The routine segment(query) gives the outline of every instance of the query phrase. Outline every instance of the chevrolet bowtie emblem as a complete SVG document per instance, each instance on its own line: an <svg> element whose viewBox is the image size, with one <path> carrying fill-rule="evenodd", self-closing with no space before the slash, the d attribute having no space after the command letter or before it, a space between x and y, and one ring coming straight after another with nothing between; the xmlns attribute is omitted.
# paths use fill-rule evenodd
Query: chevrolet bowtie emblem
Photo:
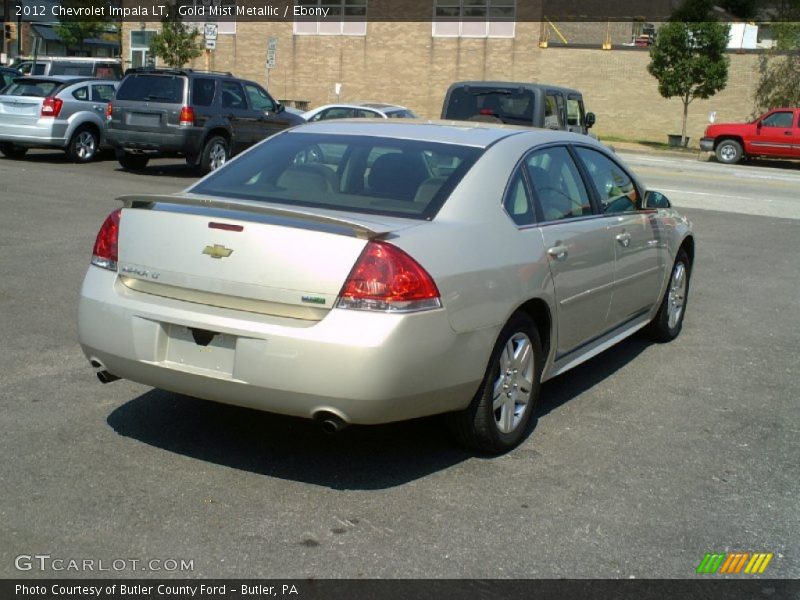
<svg viewBox="0 0 800 600"><path fill-rule="evenodd" d="M211 257L211 258L218 259L224 258L229 256L232 254L233 250L218 244L211 246L207 246L203 249L202 253Z"/></svg>

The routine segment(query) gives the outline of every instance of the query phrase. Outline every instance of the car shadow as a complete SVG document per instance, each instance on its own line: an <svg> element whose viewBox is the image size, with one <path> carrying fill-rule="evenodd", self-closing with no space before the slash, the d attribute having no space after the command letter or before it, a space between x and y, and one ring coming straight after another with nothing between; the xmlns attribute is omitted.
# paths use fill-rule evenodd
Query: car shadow
<svg viewBox="0 0 800 600"><path fill-rule="evenodd" d="M68 158L65 152L60 150L52 150L30 149L24 156L17 158L5 157L0 154L0 160L11 161L22 163L28 162L35 163L76 164ZM95 157L91 162L101 162L116 159L112 150L99 150Z"/></svg>
<svg viewBox="0 0 800 600"><path fill-rule="evenodd" d="M117 434L164 450L219 465L276 478L307 483L339 490L377 490L395 487L449 468L469 459L492 460L492 456L479 454L457 447L449 434L442 415L386 425L350 426L334 436L324 434L318 424L308 419L295 418L201 400L161 390L153 389L115 409L106 420ZM538 420L613 374L641 353L650 343L638 335L618 344L614 349L544 384L541 403L527 433L531 436ZM526 452L524 441L522 446L511 452ZM537 453L528 450L526 454L535 457Z"/></svg>
<svg viewBox="0 0 800 600"><path fill-rule="evenodd" d="M800 161L792 159L778 159L760 158L750 157L752 158L747 158L736 164L746 167L757 167L772 168L788 170L797 170L800 165ZM712 155L709 161L722 164Z"/></svg>
<svg viewBox="0 0 800 600"><path fill-rule="evenodd" d="M540 418L554 411L575 397L580 395L614 374L619 370L635 359L646 349L654 343L642 333L637 333L590 360L548 381L542 385L540 405L535 417Z"/></svg>
<svg viewBox="0 0 800 600"><path fill-rule="evenodd" d="M118 165L115 169L116 172L122 172L134 175L153 177L167 177L199 180L202 176L199 172L182 161L171 163L160 163L155 164L151 161L143 170L127 170Z"/></svg>
<svg viewBox="0 0 800 600"><path fill-rule="evenodd" d="M295 418L201 400L159 390L151 390L111 412L107 423L119 434L165 450L216 464L263 475L341 490L373 490L391 488L447 468L474 456L451 443L440 416L378 426L350 426L334 436L324 434L317 423L307 419Z"/></svg>

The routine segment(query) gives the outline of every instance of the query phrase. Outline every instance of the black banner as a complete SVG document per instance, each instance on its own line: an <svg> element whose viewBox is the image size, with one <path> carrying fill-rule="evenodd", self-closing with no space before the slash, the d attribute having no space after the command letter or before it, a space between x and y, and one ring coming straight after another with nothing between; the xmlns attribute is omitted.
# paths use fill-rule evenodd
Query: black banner
<svg viewBox="0 0 800 600"><path fill-rule="evenodd" d="M287 600L506 600L526 599L547 600L569 599L584 600L800 600L800 580L736 579L644 580L406 580L235 580L231 579L209 580L112 580L49 579L45 580L0 580L0 598L7 600L256 600L280 599Z"/></svg>

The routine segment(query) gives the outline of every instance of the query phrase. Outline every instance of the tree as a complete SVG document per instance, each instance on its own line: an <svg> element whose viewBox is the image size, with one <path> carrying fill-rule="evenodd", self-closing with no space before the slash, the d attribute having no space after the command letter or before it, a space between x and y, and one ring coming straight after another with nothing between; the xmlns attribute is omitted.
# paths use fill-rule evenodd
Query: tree
<svg viewBox="0 0 800 600"><path fill-rule="evenodd" d="M190 60L198 56L203 52L198 38L200 34L197 30L186 25L178 14L177 8L174 4L169 6L167 15L161 21L161 30L153 36L150 45L150 52L165 62L168 66L176 68L181 67Z"/></svg>
<svg viewBox="0 0 800 600"><path fill-rule="evenodd" d="M800 106L800 22L800 0L786 0L780 4L780 10L776 16L776 21L772 25L776 46L759 58L760 80L754 96L755 116L762 114L771 108Z"/></svg>
<svg viewBox="0 0 800 600"><path fill-rule="evenodd" d="M69 16L62 16L53 29L67 48L79 48L82 54L85 48L85 40L98 37L105 32L108 20L105 0L62 0L61 4L62 8L96 8L103 17Z"/></svg>
<svg viewBox="0 0 800 600"><path fill-rule="evenodd" d="M679 97L683 104L683 112L681 138L682 145L686 146L686 127L689 104L696 98L706 99L723 89L727 83L729 59L724 53L728 43L729 25L712 21L694 21L690 22L673 20L658 30L656 41L650 49L651 61L647 68L649 73L657 79L659 93L665 98Z"/></svg>

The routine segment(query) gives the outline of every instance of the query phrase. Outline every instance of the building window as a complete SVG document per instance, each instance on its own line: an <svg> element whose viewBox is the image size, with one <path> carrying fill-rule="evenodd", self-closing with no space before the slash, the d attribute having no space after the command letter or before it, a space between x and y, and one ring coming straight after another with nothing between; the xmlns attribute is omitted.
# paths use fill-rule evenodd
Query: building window
<svg viewBox="0 0 800 600"><path fill-rule="evenodd" d="M434 16L432 26L432 36L437 37L503 37L512 38L515 34L516 0L434 0Z"/></svg>
<svg viewBox="0 0 800 600"><path fill-rule="evenodd" d="M155 65L155 57L151 57L149 46L157 31L147 30L132 30L130 33L130 63L133 68Z"/></svg>
<svg viewBox="0 0 800 600"><path fill-rule="evenodd" d="M367 0L294 0L295 11L293 31L295 35L347 35L362 36L366 35ZM302 16L303 11L310 16Z"/></svg>

